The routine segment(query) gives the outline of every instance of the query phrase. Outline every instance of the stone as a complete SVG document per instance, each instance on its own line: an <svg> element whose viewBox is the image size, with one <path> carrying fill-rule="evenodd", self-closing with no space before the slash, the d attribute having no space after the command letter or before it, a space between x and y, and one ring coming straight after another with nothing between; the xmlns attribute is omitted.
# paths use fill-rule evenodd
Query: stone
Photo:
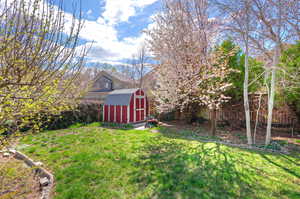
<svg viewBox="0 0 300 199"><path fill-rule="evenodd" d="M284 147L283 148L282 146L280 151L283 153L288 154L289 152L288 148Z"/></svg>
<svg viewBox="0 0 300 199"><path fill-rule="evenodd" d="M31 145L25 144L21 144L15 147L17 148L15 149L19 150L29 147Z"/></svg>
<svg viewBox="0 0 300 199"><path fill-rule="evenodd" d="M25 168L32 168L24 162L23 162L22 166Z"/></svg>
<svg viewBox="0 0 300 199"><path fill-rule="evenodd" d="M35 162L35 165L39 167L43 166L43 163L41 162Z"/></svg>
<svg viewBox="0 0 300 199"><path fill-rule="evenodd" d="M152 129L151 132L154 133L159 133L159 131L155 129Z"/></svg>
<svg viewBox="0 0 300 199"><path fill-rule="evenodd" d="M9 152L13 154L17 153L16 152L16 150L12 149L10 149Z"/></svg>
<svg viewBox="0 0 300 199"><path fill-rule="evenodd" d="M3 157L9 157L11 155L9 153L5 152L4 154L3 152Z"/></svg>
<svg viewBox="0 0 300 199"><path fill-rule="evenodd" d="M42 177L44 178L40 178L40 185L43 186L47 186L50 182L48 178L46 177Z"/></svg>

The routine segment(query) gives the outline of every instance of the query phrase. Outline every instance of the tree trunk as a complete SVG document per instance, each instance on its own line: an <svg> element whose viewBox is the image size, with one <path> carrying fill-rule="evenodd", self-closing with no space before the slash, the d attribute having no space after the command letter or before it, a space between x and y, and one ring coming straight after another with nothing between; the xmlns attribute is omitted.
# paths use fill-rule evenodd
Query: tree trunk
<svg viewBox="0 0 300 199"><path fill-rule="evenodd" d="M140 77L139 88L142 88L143 86L143 72L144 68L142 63L142 65Z"/></svg>
<svg viewBox="0 0 300 199"><path fill-rule="evenodd" d="M276 67L277 67L279 63L279 59L280 53L279 45L277 44L274 55L274 63L271 72L272 72L271 81L270 96L268 100L268 114L267 127L265 144L267 145L270 144L271 138L272 119L272 118L274 103L275 94L276 72Z"/></svg>
<svg viewBox="0 0 300 199"><path fill-rule="evenodd" d="M281 42L282 42L281 38L282 28L285 26L282 24L286 23L282 21L283 14L282 16L282 9L286 6L284 3L283 5L281 1L278 1L279 4L278 9L278 20L276 24L277 26L277 31L275 40L276 42L275 51L273 59L272 73L271 82L270 95L268 105L268 120L267 127L265 144L267 145L270 143L271 139L272 117L274 102L275 94L276 74L276 70L279 65L279 58L281 54Z"/></svg>
<svg viewBox="0 0 300 199"><path fill-rule="evenodd" d="M249 59L248 54L249 56L248 42L248 38L246 40L246 46L245 63L245 72L244 87L243 91L244 101L245 117L246 121L246 129L247 141L249 145L252 145L251 125L250 120L251 120L250 116L249 101L248 93L249 75ZM247 37L249 36L245 36Z"/></svg>
<svg viewBox="0 0 300 199"><path fill-rule="evenodd" d="M211 110L211 119L210 117L211 123L211 135L214 136L216 135L216 109L212 109L214 110Z"/></svg>
<svg viewBox="0 0 300 199"><path fill-rule="evenodd" d="M184 118L184 120L187 124L191 124L196 121L197 115L199 108L200 107L196 104L191 104L184 110L184 114L182 114Z"/></svg>
<svg viewBox="0 0 300 199"><path fill-rule="evenodd" d="M259 113L261 106L262 92L259 97L259 101L258 104L259 102L258 107L256 113L256 118L254 131L253 136L253 144L257 143L256 142L256 137L257 127L259 119Z"/></svg>
<svg viewBox="0 0 300 199"><path fill-rule="evenodd" d="M246 126L247 144L252 145L251 125L251 122L249 104L248 88L249 84L249 1L247 0L246 3L246 24L245 43L246 48L245 57L245 72L244 85L243 92L244 102L245 116L246 122Z"/></svg>
<svg viewBox="0 0 300 199"><path fill-rule="evenodd" d="M271 139L271 133L272 119L273 109L275 93L275 86L276 70L274 69L272 69L272 73L271 84L270 96L268 104L268 113L267 128L265 144L268 145L270 143Z"/></svg>

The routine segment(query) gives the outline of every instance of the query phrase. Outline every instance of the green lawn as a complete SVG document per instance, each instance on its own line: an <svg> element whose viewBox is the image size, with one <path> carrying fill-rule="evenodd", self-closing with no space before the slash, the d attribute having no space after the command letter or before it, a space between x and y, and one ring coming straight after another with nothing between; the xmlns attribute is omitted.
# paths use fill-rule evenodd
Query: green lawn
<svg viewBox="0 0 300 199"><path fill-rule="evenodd" d="M44 162L55 175L56 182L55 199L118 199L154 198L159 199L191 199L222 198L262 198L271 199L300 198L300 158L295 156L277 155L245 150L212 143L205 143L197 141L195 137L186 132L179 133L171 132L165 129L159 129L160 133L155 133L148 130L143 131L137 130L117 130L89 126L85 127L45 132L37 135L25 137L20 144L27 147L21 149L27 154L34 159Z"/></svg>

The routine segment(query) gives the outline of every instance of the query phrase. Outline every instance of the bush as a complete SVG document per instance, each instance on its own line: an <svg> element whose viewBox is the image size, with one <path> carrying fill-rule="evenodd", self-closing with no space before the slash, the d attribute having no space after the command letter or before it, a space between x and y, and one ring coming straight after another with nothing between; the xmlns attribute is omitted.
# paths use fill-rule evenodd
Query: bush
<svg viewBox="0 0 300 199"><path fill-rule="evenodd" d="M77 109L76 109L72 111L66 111L60 114L61 115L54 116L52 117L50 122L46 122L44 126L44 129L51 130L66 128L74 126L74 127L79 125L78 124L82 125L91 123L96 122L102 121L102 109L102 105L99 110L99 104L93 103L87 103L83 104L80 104Z"/></svg>
<svg viewBox="0 0 300 199"><path fill-rule="evenodd" d="M280 85L280 89L279 96L283 98L294 110L296 113L298 117L299 120L300 118L300 77L299 79L300 71L300 41L298 41L295 45L291 45L288 49L283 52L281 58L281 66L284 72L281 72L279 76L281 84Z"/></svg>
<svg viewBox="0 0 300 199"><path fill-rule="evenodd" d="M172 111L168 112L164 112L159 115L159 120L164 121L170 121L175 120L175 111Z"/></svg>

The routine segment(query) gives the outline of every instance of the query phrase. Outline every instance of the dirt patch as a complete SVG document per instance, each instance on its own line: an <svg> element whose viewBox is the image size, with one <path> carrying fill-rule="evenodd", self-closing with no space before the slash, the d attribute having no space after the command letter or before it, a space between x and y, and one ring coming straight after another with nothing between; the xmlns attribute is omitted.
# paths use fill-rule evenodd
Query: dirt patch
<svg viewBox="0 0 300 199"><path fill-rule="evenodd" d="M12 157L3 158L1 153L0 156L0 199L35 199L40 198L41 194L40 195L40 190L39 179L32 168L28 167L23 161L17 160Z"/></svg>
<svg viewBox="0 0 300 199"><path fill-rule="evenodd" d="M70 131L72 132L64 132L56 135L59 136L61 136L74 135L79 133L75 131Z"/></svg>
<svg viewBox="0 0 300 199"><path fill-rule="evenodd" d="M242 129L234 129L226 126L217 128L216 138L220 139L223 141L235 144L247 144L246 130L241 128ZM200 125L198 124L187 124L182 121L172 121L168 122L163 122L159 125L178 131L184 131L186 130L195 132L201 136L210 136L210 123L206 122ZM293 136L291 132L282 131L278 130L272 130L272 140L278 141L288 145L288 149L289 148L293 150L300 151L300 139L299 135L295 134ZM265 140L265 129L258 129L256 135L256 145L260 145L264 144Z"/></svg>

